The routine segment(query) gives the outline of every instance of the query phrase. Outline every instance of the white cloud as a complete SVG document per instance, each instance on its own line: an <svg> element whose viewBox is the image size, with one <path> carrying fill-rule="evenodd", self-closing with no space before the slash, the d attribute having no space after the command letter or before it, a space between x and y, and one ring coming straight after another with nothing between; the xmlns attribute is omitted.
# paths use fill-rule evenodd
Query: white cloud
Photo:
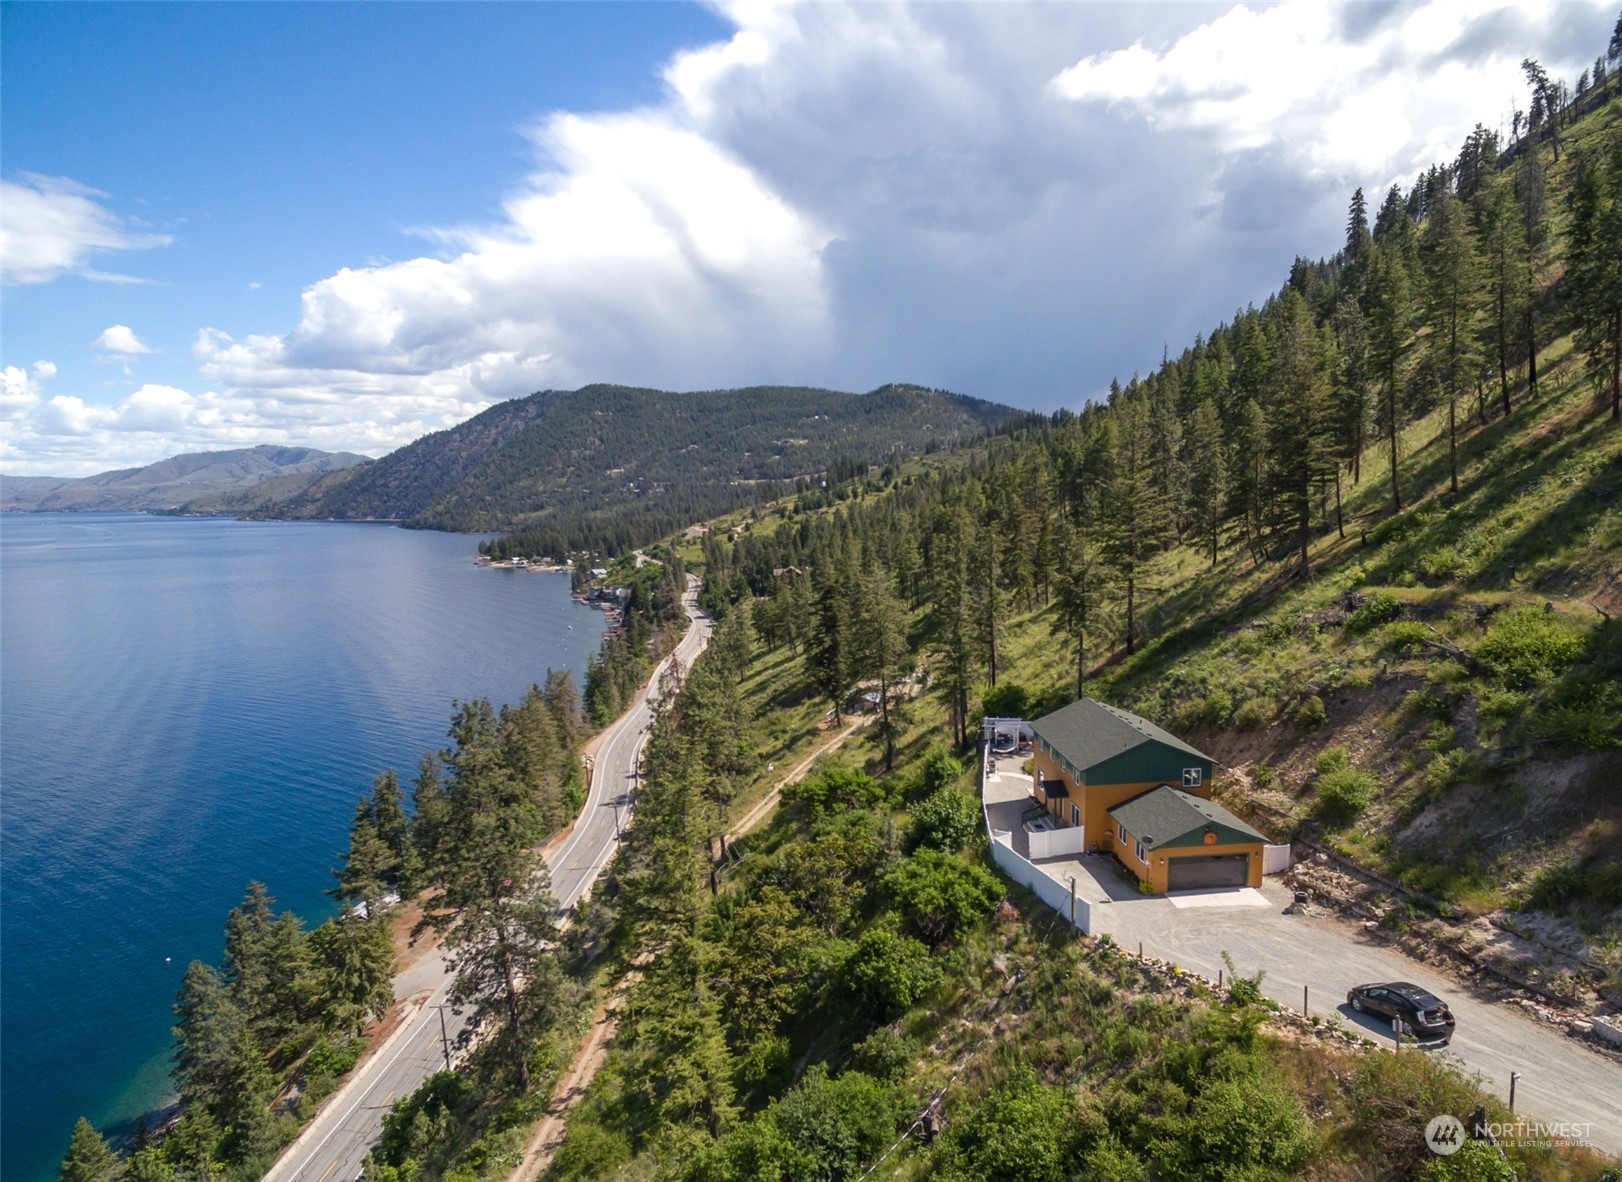
<svg viewBox="0 0 1622 1182"><path fill-rule="evenodd" d="M93 343L92 347L112 353L128 356L149 354L154 351L141 340L128 325L114 324L105 329Z"/></svg>
<svg viewBox="0 0 1622 1182"><path fill-rule="evenodd" d="M99 253L116 250L145 249L167 245L173 240L167 235L130 230L119 217L96 200L108 195L67 178L20 173L17 180L0 180L0 276L6 284L35 284L49 282L66 273L108 282L140 283L144 280L91 268L87 260Z"/></svg>
<svg viewBox="0 0 1622 1182"><path fill-rule="evenodd" d="M1279 147L1309 173L1370 179L1383 185L1450 158L1477 121L1491 126L1508 115L1508 102L1525 94L1519 61L1555 49L1574 13L1586 7L1602 13L1605 6L1547 0L1337 6L1297 1L1255 9L1240 4L1188 33L1157 54L1140 43L1087 56L1054 77L1053 88L1060 96L1141 115L1152 127L1208 133L1228 151Z"/></svg>
<svg viewBox="0 0 1622 1182"><path fill-rule="evenodd" d="M1308 4L1259 7L737 3L722 9L737 28L726 40L676 55L665 68L666 99L651 108L591 115L553 113L527 130L536 160L488 223L426 229L424 257L346 268L307 286L285 332L202 329L193 348L205 394L149 386L103 413L65 401L50 412L64 439L116 448L139 436L158 449L166 423L186 447L280 441L380 452L517 394L602 380L685 388L793 381L855 389L909 379L1041 408L1079 403L1277 288L1294 257L1335 251L1352 187L1374 188L1452 155L1475 122L1497 123L1524 92L1518 60L1535 55L1557 75L1572 78L1605 43L1613 15L1596 3Z"/></svg>
<svg viewBox="0 0 1622 1182"><path fill-rule="evenodd" d="M0 376L0 422L11 423L23 420L40 405L44 386L58 371L52 362L42 360L34 363L29 371L17 366L6 366Z"/></svg>

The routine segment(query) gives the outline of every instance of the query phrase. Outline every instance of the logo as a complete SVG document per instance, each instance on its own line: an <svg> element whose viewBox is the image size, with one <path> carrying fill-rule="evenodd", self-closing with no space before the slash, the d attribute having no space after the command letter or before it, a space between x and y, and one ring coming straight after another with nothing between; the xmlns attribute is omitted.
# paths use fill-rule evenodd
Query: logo
<svg viewBox="0 0 1622 1182"><path fill-rule="evenodd" d="M1434 1116L1428 1123L1425 1132L1426 1144L1431 1151L1438 1155L1450 1155L1458 1151L1464 1143L1465 1135L1463 1124L1458 1118L1449 1114Z"/></svg>

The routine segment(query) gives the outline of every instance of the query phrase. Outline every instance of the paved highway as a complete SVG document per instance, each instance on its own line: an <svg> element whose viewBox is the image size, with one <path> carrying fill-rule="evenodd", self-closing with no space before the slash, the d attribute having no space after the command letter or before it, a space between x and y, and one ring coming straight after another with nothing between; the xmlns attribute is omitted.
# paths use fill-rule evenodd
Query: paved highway
<svg viewBox="0 0 1622 1182"><path fill-rule="evenodd" d="M395 994L404 1004L404 1021L332 1098L265 1176L267 1182L351 1182L359 1176L366 1156L379 1139L382 1119L394 1101L414 1091L428 1075L447 1066L447 1044L454 1044L464 1019L446 1006L451 976L437 949L395 979ZM649 700L656 697L670 659L659 665L636 704L609 728L599 743L588 798L572 831L548 859L553 890L563 910L570 909L589 888L614 854L619 830L625 824L634 801L638 763L652 713ZM698 581L691 576L683 605L692 622L674 657L688 667L708 642L713 625L697 608Z"/></svg>

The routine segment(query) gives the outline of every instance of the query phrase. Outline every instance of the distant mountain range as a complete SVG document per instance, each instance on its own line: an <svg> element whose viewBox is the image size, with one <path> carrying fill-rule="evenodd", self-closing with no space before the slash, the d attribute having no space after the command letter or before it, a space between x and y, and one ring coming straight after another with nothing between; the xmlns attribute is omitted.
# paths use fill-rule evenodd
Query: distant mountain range
<svg viewBox="0 0 1622 1182"><path fill-rule="evenodd" d="M249 495L271 481L278 487L306 488L327 475L346 472L372 462L368 457L351 453L330 453L311 448L264 445L248 449L178 455L145 467L110 471L83 478L23 477L0 475L0 511L178 511L201 499L231 494Z"/></svg>
<svg viewBox="0 0 1622 1182"><path fill-rule="evenodd" d="M975 438L1023 413L999 404L911 385L888 385L863 395L800 387L764 387L682 394L610 385L591 385L575 391L548 391L504 402L453 428L426 436L374 462L357 455L271 447L180 456L150 466L74 480L0 476L0 508L19 510L129 510L225 514L256 518L394 520L417 527L476 532L523 531L549 552L591 547L619 551L758 500L853 462L880 463Z"/></svg>

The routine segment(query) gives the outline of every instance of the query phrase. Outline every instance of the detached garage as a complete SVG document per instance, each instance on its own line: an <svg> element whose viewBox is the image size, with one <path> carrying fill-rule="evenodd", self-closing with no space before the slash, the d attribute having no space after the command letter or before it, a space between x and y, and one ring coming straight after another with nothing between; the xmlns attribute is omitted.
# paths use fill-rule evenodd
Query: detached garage
<svg viewBox="0 0 1622 1182"><path fill-rule="evenodd" d="M1109 809L1114 849L1121 861L1155 892L1252 886L1261 885L1265 836L1217 803L1163 784Z"/></svg>

